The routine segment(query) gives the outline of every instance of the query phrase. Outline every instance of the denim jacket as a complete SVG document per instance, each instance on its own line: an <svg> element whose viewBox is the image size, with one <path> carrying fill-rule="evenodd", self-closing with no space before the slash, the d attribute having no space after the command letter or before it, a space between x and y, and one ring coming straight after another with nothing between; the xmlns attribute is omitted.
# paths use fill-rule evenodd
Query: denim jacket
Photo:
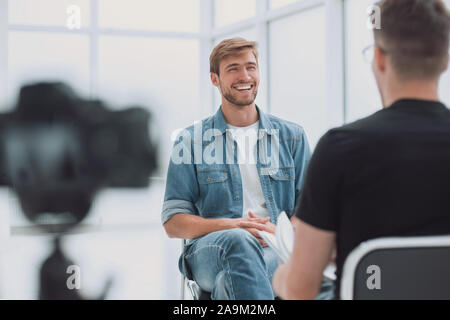
<svg viewBox="0 0 450 320"><path fill-rule="evenodd" d="M192 214L207 218L242 218L243 204L243 194L241 177L236 153L237 149L236 142L230 138L227 124L220 107L216 114L183 130L178 136L174 145L168 170L165 194L162 212L162 224L166 222L174 215L178 213ZM257 107L259 114L259 124L256 162L263 193L272 223L276 224L279 213L284 210L290 218L293 214L296 202L302 188L302 184L311 154L307 139L302 127L298 125L264 113Z"/></svg>

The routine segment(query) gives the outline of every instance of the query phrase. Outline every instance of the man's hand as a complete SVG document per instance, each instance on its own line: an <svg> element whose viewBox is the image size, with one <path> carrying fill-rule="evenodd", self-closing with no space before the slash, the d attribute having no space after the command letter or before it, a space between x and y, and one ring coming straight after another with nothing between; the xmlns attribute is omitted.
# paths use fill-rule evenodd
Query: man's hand
<svg viewBox="0 0 450 320"><path fill-rule="evenodd" d="M267 247L267 243L261 238L258 232L259 230L263 230L269 232L273 234L275 233L275 226L270 222L270 218L261 218L255 215L251 212L249 212L249 218L243 218L239 219L238 226L239 227L246 230L252 234L256 238L263 248Z"/></svg>
<svg viewBox="0 0 450 320"><path fill-rule="evenodd" d="M255 220L259 217L250 212L249 212L250 220L244 220L239 222L239 226L242 228L253 228L259 230L266 231L270 233L275 234L276 226L272 223L270 222L270 218L263 219L265 220L263 221L259 221Z"/></svg>

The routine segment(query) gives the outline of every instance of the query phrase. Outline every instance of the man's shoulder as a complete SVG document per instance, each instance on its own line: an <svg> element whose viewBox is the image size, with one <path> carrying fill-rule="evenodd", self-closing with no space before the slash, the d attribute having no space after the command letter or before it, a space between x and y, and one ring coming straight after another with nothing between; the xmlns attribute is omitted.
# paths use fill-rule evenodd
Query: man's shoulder
<svg viewBox="0 0 450 320"><path fill-rule="evenodd" d="M338 128L342 131L354 132L370 130L371 129L375 129L384 124L386 116L386 110L383 109L369 115L344 125Z"/></svg>
<svg viewBox="0 0 450 320"><path fill-rule="evenodd" d="M184 132L188 132L192 138L194 133L197 127L203 131L213 128L213 121L214 115L212 115L208 117L201 120L196 121L191 125L178 130L180 132L176 135L180 137L180 134Z"/></svg>
<svg viewBox="0 0 450 320"><path fill-rule="evenodd" d="M321 138L318 145L322 148L328 148L336 151L339 153L344 153L347 151L351 150L355 147L365 143L377 136L383 133L382 127L383 123L383 114L379 112L341 126L330 129Z"/></svg>
<svg viewBox="0 0 450 320"><path fill-rule="evenodd" d="M301 139L304 133L304 130L302 126L298 124L278 117L270 114L266 114L267 119L269 120L274 130L279 130L280 134L280 136L286 139L290 138L294 138Z"/></svg>
<svg viewBox="0 0 450 320"><path fill-rule="evenodd" d="M329 136L336 137L355 136L359 136L362 134L372 132L378 132L385 123L383 117L384 119L383 109L370 115L365 117L332 129L328 131Z"/></svg>

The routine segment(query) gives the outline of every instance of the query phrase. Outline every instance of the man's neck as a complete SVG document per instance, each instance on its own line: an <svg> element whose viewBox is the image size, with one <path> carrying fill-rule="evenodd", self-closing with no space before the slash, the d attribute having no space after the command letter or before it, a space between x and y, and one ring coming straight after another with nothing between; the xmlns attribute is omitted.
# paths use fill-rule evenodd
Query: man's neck
<svg viewBox="0 0 450 320"><path fill-rule="evenodd" d="M221 110L224 117L227 123L233 126L238 127L245 127L249 126L253 124L259 120L259 116L258 112L254 103L250 105L246 106L237 106L232 104L225 100L226 101L222 101L222 105Z"/></svg>
<svg viewBox="0 0 450 320"><path fill-rule="evenodd" d="M411 99L433 101L439 102L438 87L438 81L418 81L416 82L410 82L406 84L394 84L388 85L384 99L384 107L389 107L395 102L402 99Z"/></svg>

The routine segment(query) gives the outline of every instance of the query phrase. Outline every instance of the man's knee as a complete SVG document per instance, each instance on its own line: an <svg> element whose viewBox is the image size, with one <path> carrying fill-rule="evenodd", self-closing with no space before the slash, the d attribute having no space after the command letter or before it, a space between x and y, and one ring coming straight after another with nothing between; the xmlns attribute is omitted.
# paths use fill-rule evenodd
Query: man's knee
<svg viewBox="0 0 450 320"><path fill-rule="evenodd" d="M247 251L261 251L262 248L256 238L246 230L238 228L233 229L223 231L222 237L221 237L225 248L227 248L227 252L229 250L235 250L244 252Z"/></svg>

